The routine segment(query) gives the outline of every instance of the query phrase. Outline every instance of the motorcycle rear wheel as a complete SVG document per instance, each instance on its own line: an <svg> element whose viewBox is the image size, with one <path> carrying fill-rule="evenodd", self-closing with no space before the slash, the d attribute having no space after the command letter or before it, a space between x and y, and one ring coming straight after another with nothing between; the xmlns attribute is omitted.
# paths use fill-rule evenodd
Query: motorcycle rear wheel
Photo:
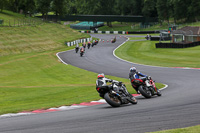
<svg viewBox="0 0 200 133"><path fill-rule="evenodd" d="M104 98L108 104L112 106L113 107L119 107L121 104L121 102L119 98L115 96L111 95L113 94L107 93L104 95Z"/></svg>
<svg viewBox="0 0 200 133"><path fill-rule="evenodd" d="M139 86L139 87L138 89L140 93L146 98L151 98L152 96L152 94L150 90L144 90L143 86Z"/></svg>

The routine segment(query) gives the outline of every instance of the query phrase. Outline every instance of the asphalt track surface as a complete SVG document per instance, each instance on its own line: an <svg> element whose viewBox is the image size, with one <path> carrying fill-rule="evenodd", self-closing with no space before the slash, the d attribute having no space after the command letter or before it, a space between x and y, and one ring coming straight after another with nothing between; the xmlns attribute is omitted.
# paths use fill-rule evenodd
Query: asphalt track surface
<svg viewBox="0 0 200 133"><path fill-rule="evenodd" d="M128 74L130 66L134 66L141 72L151 76L158 82L163 83L168 85L168 88L162 91L162 97L154 97L149 100L139 96L137 105L127 105L117 108L111 108L108 104L104 104L71 110L46 113L15 117L5 118L0 118L0 133L67 133L109 133L113 132L117 133L128 132L141 133L148 132L192 126L200 124L200 71L192 69L184 69L160 67L147 66L130 63L117 59L113 54L113 50L119 45L126 41L126 38L117 35L117 42L113 44L106 42L101 42L96 46L86 51L85 55L81 58L79 54L76 54L74 50L65 52L59 53L60 58L65 62L74 66L98 73L102 72L106 74L126 78L128 78ZM114 35L102 35L94 34L93 36L106 40L110 40Z"/></svg>

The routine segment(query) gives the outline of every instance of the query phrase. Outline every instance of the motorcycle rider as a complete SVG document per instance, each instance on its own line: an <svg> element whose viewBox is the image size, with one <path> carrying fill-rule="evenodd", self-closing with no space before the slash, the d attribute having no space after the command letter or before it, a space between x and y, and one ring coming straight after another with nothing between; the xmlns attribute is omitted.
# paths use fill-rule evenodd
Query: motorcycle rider
<svg viewBox="0 0 200 133"><path fill-rule="evenodd" d="M112 87L112 85L107 85L107 81L108 82L112 83L113 81L113 80L105 77L104 73L100 73L102 74L98 74L96 82L96 89L100 87L105 86ZM118 93L121 93L118 91L123 91L125 94L131 97L134 97L126 90L124 90L126 89L121 87L119 88L114 88L112 89ZM105 97L100 93L99 93L100 97ZM120 81L116 81L115 79L115 82L119 82Z"/></svg>
<svg viewBox="0 0 200 133"><path fill-rule="evenodd" d="M76 54L78 52L79 48L79 44L77 44L75 48Z"/></svg>
<svg viewBox="0 0 200 133"><path fill-rule="evenodd" d="M82 45L85 49L86 47L86 43L84 41Z"/></svg>
<svg viewBox="0 0 200 133"><path fill-rule="evenodd" d="M87 45L89 50L89 47L90 49L91 44L90 40Z"/></svg>
<svg viewBox="0 0 200 133"><path fill-rule="evenodd" d="M133 88L135 89L138 94L140 94L140 91L139 93L138 88L134 87L133 83L132 82L136 79L140 79L144 81L148 78L148 76L141 73L142 72L137 72L135 67L131 67L130 70L129 75L129 79L131 83Z"/></svg>
<svg viewBox="0 0 200 133"><path fill-rule="evenodd" d="M107 85L107 82L110 82L111 84L112 80L105 77L104 73L100 73L102 74L98 74L96 82L96 90L98 87L107 86L111 87L111 85ZM100 97L105 97L100 93L99 93Z"/></svg>
<svg viewBox="0 0 200 133"><path fill-rule="evenodd" d="M85 52L85 48L84 47L80 47L80 52L84 52L83 53Z"/></svg>

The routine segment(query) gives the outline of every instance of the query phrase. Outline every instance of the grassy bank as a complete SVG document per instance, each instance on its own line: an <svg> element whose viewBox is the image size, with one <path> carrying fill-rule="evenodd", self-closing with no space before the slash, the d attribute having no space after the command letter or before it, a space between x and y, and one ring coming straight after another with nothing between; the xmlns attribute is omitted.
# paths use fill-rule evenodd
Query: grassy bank
<svg viewBox="0 0 200 133"><path fill-rule="evenodd" d="M14 55L18 54L36 52L42 52L66 47L64 43L69 41L73 41L76 39L89 37L89 35L80 33L76 31L69 29L62 25L51 23L44 23L44 24L36 26L13 27L1 27L0 30L0 56L10 55Z"/></svg>
<svg viewBox="0 0 200 133"><path fill-rule="evenodd" d="M200 52L200 46L190 48L178 49L157 48L155 48L155 45L156 41L137 41L135 42L129 41L123 45L118 49L116 51L116 55L123 59L133 62L141 64L151 65L156 66L175 67L189 67L200 68L200 55L199 50Z"/></svg>

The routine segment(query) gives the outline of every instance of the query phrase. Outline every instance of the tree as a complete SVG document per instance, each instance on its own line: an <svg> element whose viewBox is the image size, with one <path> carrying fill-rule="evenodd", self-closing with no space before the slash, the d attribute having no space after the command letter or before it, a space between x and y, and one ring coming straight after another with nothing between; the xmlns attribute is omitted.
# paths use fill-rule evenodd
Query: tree
<svg viewBox="0 0 200 133"><path fill-rule="evenodd" d="M28 13L31 17L32 15L36 9L35 0L21 0L19 3L19 9L22 9L24 14L25 14L26 17Z"/></svg>
<svg viewBox="0 0 200 133"><path fill-rule="evenodd" d="M173 0L174 13L174 17L175 21L177 20L181 20L186 19L188 11L187 8L188 10L188 5L190 5L191 1L192 0Z"/></svg>
<svg viewBox="0 0 200 133"><path fill-rule="evenodd" d="M66 1L68 2L67 14L77 14L78 10L77 12L76 1L77 0L70 0Z"/></svg>
<svg viewBox="0 0 200 133"><path fill-rule="evenodd" d="M169 24L170 11L171 9L169 7L169 1L168 0L164 1L166 0L157 0L156 6L157 8L158 17L161 24L162 26L162 21L167 20Z"/></svg>
<svg viewBox="0 0 200 133"><path fill-rule="evenodd" d="M97 11L101 9L99 9L100 5L100 0L80 0L82 1L78 0L76 2L77 13L80 14L91 14L89 15L99 14L99 11Z"/></svg>
<svg viewBox="0 0 200 133"><path fill-rule="evenodd" d="M67 12L67 0L53 0L52 5L52 11L54 11L57 17L59 14L61 16L65 15Z"/></svg>
<svg viewBox="0 0 200 133"><path fill-rule="evenodd" d="M156 6L157 0L144 0L144 4L142 10L142 14L147 17L157 17L158 15L157 16L157 11Z"/></svg>
<svg viewBox="0 0 200 133"><path fill-rule="evenodd" d="M46 20L48 15L48 13L50 10L50 5L52 1L53 0L37 0L36 3L37 11L42 13L43 19Z"/></svg>
<svg viewBox="0 0 200 133"><path fill-rule="evenodd" d="M116 8L118 12L117 13L121 15L141 15L141 12L142 0L127 0L125 1L119 0L116 1L117 8Z"/></svg>
<svg viewBox="0 0 200 133"><path fill-rule="evenodd" d="M0 12L2 12L5 7L7 3L7 1L5 0L0 0Z"/></svg>
<svg viewBox="0 0 200 133"><path fill-rule="evenodd" d="M188 5L188 9L187 16L188 20L193 21L198 21L198 19L200 16L200 1L196 0L191 0L191 2L189 6Z"/></svg>

